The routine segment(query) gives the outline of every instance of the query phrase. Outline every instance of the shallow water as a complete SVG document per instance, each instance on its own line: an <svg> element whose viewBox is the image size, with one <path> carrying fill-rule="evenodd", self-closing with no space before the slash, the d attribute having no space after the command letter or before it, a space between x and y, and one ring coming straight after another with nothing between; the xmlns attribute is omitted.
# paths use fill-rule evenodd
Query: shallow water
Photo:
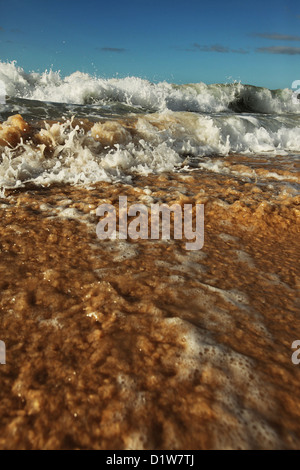
<svg viewBox="0 0 300 470"><path fill-rule="evenodd" d="M0 169L1 198L0 203L0 339L6 343L6 365L0 365L0 448L9 449L298 449L300 441L300 412L298 396L300 366L292 362L292 343L300 338L299 305L299 175L300 134L297 114L278 113L278 103L270 100L268 107L277 106L276 114L221 112L208 115L188 111L120 112L91 116L91 106L71 118L67 104L32 103L24 93L6 104L0 131L1 158ZM186 240L99 240L96 234L98 206L105 203L118 207L119 196L127 196L129 205L140 203L150 209L151 204L204 204L204 247L200 250L186 251ZM54 92L53 84L66 87L58 78L48 77L47 93ZM31 111L20 116L8 117L20 111L26 97ZM32 82L26 89L35 100L38 88ZM48 113L49 105L55 110L50 122ZM14 86L20 90L20 71ZM187 89L173 86L174 94ZM269 96L266 89L254 91ZM33 115L39 105L42 113Z"/></svg>
<svg viewBox="0 0 300 470"><path fill-rule="evenodd" d="M98 183L91 190L61 186L42 189L12 190L2 206L1 229L1 333L7 347L7 366L1 366L2 384L0 395L1 433L0 444L2 448L195 449L216 448L299 448L299 412L298 402L299 368L291 362L291 343L300 336L297 300L298 259L297 198L277 182L277 194L266 187L201 170L191 173L136 178L133 185ZM114 202L120 194L128 196L129 204L137 201L147 204L150 198L166 202L205 203L205 244L201 251L186 251L181 240L161 241L142 240L102 241L97 238L95 209L102 202Z"/></svg>

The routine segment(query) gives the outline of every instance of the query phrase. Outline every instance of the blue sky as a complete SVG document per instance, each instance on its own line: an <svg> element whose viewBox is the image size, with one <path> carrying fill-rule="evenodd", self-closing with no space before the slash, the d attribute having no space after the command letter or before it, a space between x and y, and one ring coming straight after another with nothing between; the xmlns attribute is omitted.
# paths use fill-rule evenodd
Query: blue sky
<svg viewBox="0 0 300 470"><path fill-rule="evenodd" d="M239 0L212 0L206 3L199 0L174 1L168 0L132 0L128 2L117 0L88 0L84 1L72 0L11 0L1 5L0 28L0 61L16 60L18 65L29 71L60 70L63 76L78 70L107 78L114 77L137 76L154 81L165 80L176 83L204 82L209 83L227 83L235 80L269 88L289 88L294 80L300 79L300 0L255 0L246 3Z"/></svg>

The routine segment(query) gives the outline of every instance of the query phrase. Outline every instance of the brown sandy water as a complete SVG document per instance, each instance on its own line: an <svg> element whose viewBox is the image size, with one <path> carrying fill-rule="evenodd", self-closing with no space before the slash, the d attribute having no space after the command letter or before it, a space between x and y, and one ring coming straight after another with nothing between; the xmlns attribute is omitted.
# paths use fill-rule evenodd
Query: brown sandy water
<svg viewBox="0 0 300 470"><path fill-rule="evenodd" d="M224 171L221 175L205 168L158 175L134 176L131 184L99 182L87 188L81 186L55 185L43 188L32 185L6 191L6 199L0 200L0 339L6 343L6 365L0 365L0 449L297 449L300 445L300 409L299 402L300 366L292 363L292 342L300 338L298 291L299 283L299 199L292 186L299 180L294 161L284 156L272 161L262 156L230 155L221 159ZM205 204L205 245L200 251L186 251L184 240L99 240L96 235L96 208L105 202L118 206L118 196L128 196L128 205L135 203ZM271 178L274 172L283 179Z"/></svg>

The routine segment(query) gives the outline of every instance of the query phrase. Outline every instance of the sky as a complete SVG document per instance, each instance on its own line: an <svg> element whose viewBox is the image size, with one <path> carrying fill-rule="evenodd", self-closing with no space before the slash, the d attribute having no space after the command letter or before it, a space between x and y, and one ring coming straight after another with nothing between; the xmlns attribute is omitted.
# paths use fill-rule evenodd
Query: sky
<svg viewBox="0 0 300 470"><path fill-rule="evenodd" d="M17 60L17 65L28 71L42 72L51 68L65 76L78 70L105 78L136 76L156 82L165 80L174 83L230 83L234 81L271 88L291 88L292 82L300 79L300 0L253 0L247 3L240 0L213 0L204 2L200 0L106 0L25 0L11 0L2 4L0 11L0 61Z"/></svg>

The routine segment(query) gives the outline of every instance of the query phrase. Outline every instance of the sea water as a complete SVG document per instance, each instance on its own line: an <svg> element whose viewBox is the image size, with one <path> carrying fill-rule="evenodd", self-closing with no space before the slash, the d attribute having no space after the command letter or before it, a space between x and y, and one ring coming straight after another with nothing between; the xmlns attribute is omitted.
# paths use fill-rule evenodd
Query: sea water
<svg viewBox="0 0 300 470"><path fill-rule="evenodd" d="M299 447L299 367L292 362L292 344L300 338L298 291L299 275L299 193L300 107L291 89L273 90L235 83L210 85L154 83L136 77L105 79L78 72L66 77L53 71L27 73L15 63L0 63L0 80L5 86L5 103L0 105L0 211L0 285L1 293L0 338L6 345L6 364L0 365L0 448L189 449L294 449ZM184 239L101 240L96 236L97 209L102 203L116 206L120 196L126 196L129 204L143 204L150 210L152 204L204 205L204 246L197 251L188 251Z"/></svg>

